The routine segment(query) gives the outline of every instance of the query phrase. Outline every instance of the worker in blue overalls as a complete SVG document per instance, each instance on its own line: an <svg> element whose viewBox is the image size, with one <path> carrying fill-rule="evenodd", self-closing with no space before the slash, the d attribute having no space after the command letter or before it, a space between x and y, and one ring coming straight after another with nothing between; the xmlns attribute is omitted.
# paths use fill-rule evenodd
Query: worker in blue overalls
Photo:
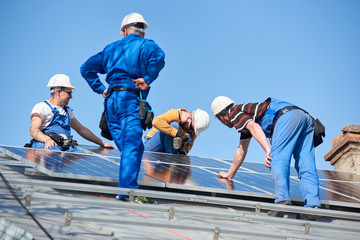
<svg viewBox="0 0 360 240"><path fill-rule="evenodd" d="M124 17L121 26L120 33L124 38L108 45L99 53L91 57L82 65L80 70L82 75L94 92L101 94L105 98L104 107L110 133L121 153L118 187L135 189L139 188L137 181L144 149L142 138L143 129L139 117L139 98L146 99L150 89L149 85L158 77L159 73L165 65L165 55L161 48L152 40L144 38L145 34L144 31L148 26L142 15L136 13L132 13ZM98 74L106 74L106 81L109 85L107 89L100 80ZM118 200L127 200L127 195L117 195ZM148 202L145 198L136 198L136 201L143 202Z"/></svg>
<svg viewBox="0 0 360 240"><path fill-rule="evenodd" d="M223 96L219 96L213 100L211 107L213 115L219 119L222 123L230 128L234 127L241 134L239 147L236 150L232 164L228 172L221 172L217 175L221 178L232 179L244 161L250 141L251 137L255 138L265 151L265 156L264 161L266 166L271 169L275 190L275 203L280 204L291 205L290 192L289 194L290 184L290 163L292 155L295 160L295 168L301 181L300 187L304 200L304 207L320 208L321 207L319 193L319 182L315 163L314 144L314 126L311 116L303 110L298 108L287 102L278 100L274 98L268 98L263 102L234 105L234 101L227 97ZM279 117L275 125L274 121L276 114L281 110L285 108L289 110ZM270 211L269 216L283 216L283 213L279 211ZM305 219L312 220L317 216L311 215L300 215ZM267 141L266 137L271 137L271 149Z"/></svg>
<svg viewBox="0 0 360 240"><path fill-rule="evenodd" d="M72 86L69 76L62 74L55 74L49 81L47 87L49 87L51 94L50 99L39 103L35 105L31 113L31 117L30 134L33 138L30 144L26 144L25 146L33 148L49 150L73 152L82 152L76 149L76 141L73 140L71 134L71 127L81 136L87 140L92 142L102 147L110 148L114 148L113 146L105 142L93 134L89 129L85 127L76 119L72 109L67 106L72 96L72 90L76 88Z"/></svg>

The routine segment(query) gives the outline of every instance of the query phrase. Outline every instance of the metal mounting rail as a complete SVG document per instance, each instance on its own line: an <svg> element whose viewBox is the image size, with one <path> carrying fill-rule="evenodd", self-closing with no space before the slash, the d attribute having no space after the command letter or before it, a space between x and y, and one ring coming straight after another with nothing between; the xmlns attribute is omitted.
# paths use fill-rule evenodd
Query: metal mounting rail
<svg viewBox="0 0 360 240"><path fill-rule="evenodd" d="M112 194L116 195L120 194L129 195L131 198L135 196L144 196L150 198L171 200L174 201L182 201L227 206L254 209L259 215L261 210L277 210L289 213L295 213L310 214L322 216L360 221L360 213L325 209L321 209L307 208L288 205L284 205L252 201L227 198L203 196L199 195L191 194L175 193L159 191L135 189L121 188L88 184L74 183L50 181L27 179L7 178L11 184L15 184L28 185L38 187L47 187L55 189L67 190L81 192L93 192L107 194Z"/></svg>
<svg viewBox="0 0 360 240"><path fill-rule="evenodd" d="M116 201L111 201L100 199L88 199L45 194L40 194L37 193L33 194L25 194L25 205L29 210L31 207L31 201L39 201L66 204L72 204L87 205L97 207L131 208L131 209L152 211L168 213L168 220L173 222L175 215L181 214L204 217L218 218L237 221L252 222L260 222L276 224L280 224L300 226L305 226L304 234L310 234L310 227L324 229L329 229L343 231L360 232L360 228L350 225L317 222L301 220L278 218L237 212L225 210L207 209L201 209L192 207L173 207L150 204L136 204L128 202Z"/></svg>
<svg viewBox="0 0 360 240"><path fill-rule="evenodd" d="M306 235L298 234L284 233L262 230L264 231L253 231L241 226L234 228L216 226L202 225L181 224L173 222L166 221L157 221L155 222L147 220L148 221L142 220L129 218L123 219L115 216L99 216L95 217L92 215L67 212L65 215L65 223L64 227L66 228L65 234L70 234L70 226L72 221L85 221L107 223L112 223L124 225L130 225L152 227L156 227L197 231L214 232L213 240L218 240L221 233L226 234L234 234L242 236L252 236L268 238L281 239L298 239L321 240L328 240L332 238L327 237L322 237Z"/></svg>

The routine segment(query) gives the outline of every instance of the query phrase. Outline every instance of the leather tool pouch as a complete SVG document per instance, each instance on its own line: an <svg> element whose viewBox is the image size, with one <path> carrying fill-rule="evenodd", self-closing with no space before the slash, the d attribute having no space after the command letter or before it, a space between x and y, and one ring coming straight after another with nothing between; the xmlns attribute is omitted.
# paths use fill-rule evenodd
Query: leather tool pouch
<svg viewBox="0 0 360 240"><path fill-rule="evenodd" d="M148 128L149 129L153 128L152 127L152 122L154 115L154 114L150 105L146 100L142 100L141 98L139 105L139 118L141 122L142 127L144 131Z"/></svg>
<svg viewBox="0 0 360 240"><path fill-rule="evenodd" d="M105 112L103 112L100 120L99 127L101 130L101 136L109 140L113 140L113 139L110 133L107 122L107 119L105 115Z"/></svg>
<svg viewBox="0 0 360 240"><path fill-rule="evenodd" d="M276 123L280 116L289 111L293 109L299 109L310 115L310 116L312 119L314 127L314 134L313 139L314 143L314 147L316 147L322 143L323 141L323 137L325 137L325 127L321 122L319 119L314 119L309 113L302 109L296 106L289 106L281 109L275 114L275 118L274 119L273 124L270 135L270 138L272 138L273 131Z"/></svg>

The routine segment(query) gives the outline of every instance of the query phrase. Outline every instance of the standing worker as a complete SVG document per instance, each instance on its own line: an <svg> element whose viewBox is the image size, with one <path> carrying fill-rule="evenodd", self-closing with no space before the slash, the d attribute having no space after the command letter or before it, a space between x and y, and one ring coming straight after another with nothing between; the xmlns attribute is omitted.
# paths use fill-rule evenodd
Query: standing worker
<svg viewBox="0 0 360 240"><path fill-rule="evenodd" d="M149 85L158 77L159 73L165 65L165 55L161 48L152 40L144 38L145 34L144 31L148 26L142 15L136 13L132 13L124 17L121 26L120 33L124 38L108 45L99 53L91 57L82 65L80 70L82 75L94 92L101 94L105 99L104 105L108 126L112 137L121 153L118 187L137 189L139 188L137 181L141 163L144 147L142 140L142 126L139 117L139 104L140 98L145 99L150 89ZM100 80L98 74L106 74L106 81L109 85L107 90ZM118 200L127 200L127 195L117 195ZM147 202L147 199L138 197L134 200L138 202Z"/></svg>
<svg viewBox="0 0 360 240"><path fill-rule="evenodd" d="M312 119L310 115L301 109L294 106L278 118L274 126L274 118L279 111L293 105L287 102L271 98L266 99L266 101L258 103L250 103L234 105L234 101L227 97L223 96L219 96L213 100L211 107L213 115L219 119L222 123L230 128L235 127L240 134L240 143L234 155L232 164L228 172L221 172L217 175L221 178L232 179L244 161L250 141L253 136L265 151L265 156L264 161L266 166L271 169L275 190L275 203L280 204L291 205L289 180L291 155L293 155L298 176L301 181L300 185L300 189L302 193L305 207L317 208L321 207L319 193L319 182L315 164L314 143L314 127ZM283 216L283 213L278 211L270 211L269 216ZM316 217L312 215L302 215L301 217L305 219L312 220ZM271 137L271 149L267 141L266 137Z"/></svg>
<svg viewBox="0 0 360 240"><path fill-rule="evenodd" d="M77 144L75 140L72 140L71 129L72 128L81 136L87 140L92 142L102 147L111 148L115 148L111 145L103 141L92 133L89 129L83 126L75 117L72 109L67 106L72 96L72 90L76 88L72 86L69 76L62 74L55 74L49 81L47 87L50 88L51 95L49 100L41 102L35 105L31 113L31 117L30 134L33 138L30 143L24 146L39 149L73 152L82 152L76 149Z"/></svg>
<svg viewBox="0 0 360 240"><path fill-rule="evenodd" d="M210 123L210 118L207 112L200 109L190 112L184 109L172 109L157 117L153 121L153 129L147 134L144 145L146 151L150 151L167 153L187 155L191 149L197 136L208 128ZM174 144L174 139L180 139L180 146L175 146L178 144Z"/></svg>

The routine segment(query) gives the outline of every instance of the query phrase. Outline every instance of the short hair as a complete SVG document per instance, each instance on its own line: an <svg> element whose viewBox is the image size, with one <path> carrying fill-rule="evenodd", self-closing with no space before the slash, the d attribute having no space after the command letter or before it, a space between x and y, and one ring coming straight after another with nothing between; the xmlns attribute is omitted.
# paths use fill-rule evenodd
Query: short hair
<svg viewBox="0 0 360 240"><path fill-rule="evenodd" d="M124 28L131 28L141 32L145 32L144 31L146 27L147 26L143 23L141 22L135 22L137 23L132 23L125 26Z"/></svg>
<svg viewBox="0 0 360 240"><path fill-rule="evenodd" d="M146 28L145 24L141 22L136 22L138 23L135 23L128 26L133 26L137 28L140 28L145 29Z"/></svg>
<svg viewBox="0 0 360 240"><path fill-rule="evenodd" d="M59 87L52 87L50 90L51 93L55 93L58 89L62 89L60 90L65 91L66 89L66 87L62 87L58 86Z"/></svg>

